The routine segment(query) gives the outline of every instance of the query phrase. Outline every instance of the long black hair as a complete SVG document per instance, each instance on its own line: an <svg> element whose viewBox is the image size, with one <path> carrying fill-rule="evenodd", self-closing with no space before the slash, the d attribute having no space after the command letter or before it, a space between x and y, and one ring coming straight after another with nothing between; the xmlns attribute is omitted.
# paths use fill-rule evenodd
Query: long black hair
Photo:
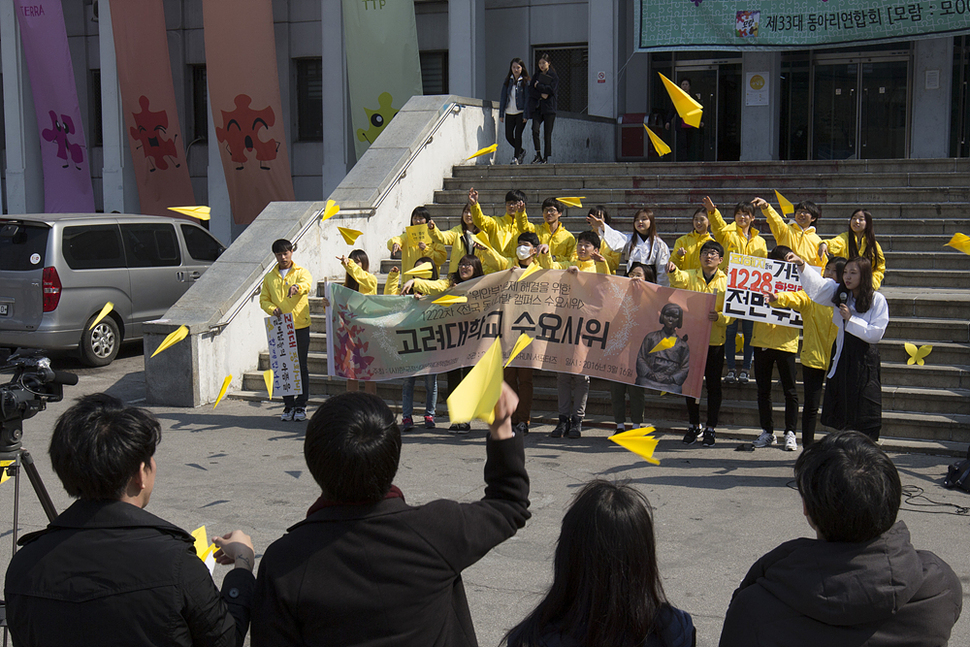
<svg viewBox="0 0 970 647"><path fill-rule="evenodd" d="M520 79L524 79L527 85L530 79L526 64L521 58L515 57L510 61L509 70L503 84L506 86L513 82L514 77L512 71L512 64L518 63L521 68Z"/></svg>
<svg viewBox="0 0 970 647"><path fill-rule="evenodd" d="M871 265L875 267L877 256L876 245L876 241L874 233L873 220L871 213L865 209L857 209L851 215L850 220L858 213L862 213L865 219L865 228L861 237L864 241L866 245L866 250L862 253L859 252L858 245L855 232L851 231L851 225L848 233L848 255L850 259L856 257L863 256L869 260Z"/></svg>
<svg viewBox="0 0 970 647"><path fill-rule="evenodd" d="M481 261L478 257L472 254L465 254L459 261L458 266L465 264L471 264L473 268L473 278L484 276L484 272ZM453 285L457 285L463 281L460 276L460 273L456 270L455 272L451 273L450 278Z"/></svg>
<svg viewBox="0 0 970 647"><path fill-rule="evenodd" d="M594 479L580 491L564 517L554 560L554 580L548 593L531 614L505 636L509 647L542 644L542 637L550 633L559 633L584 646L641 647L650 634L657 632L657 619L660 609L667 604L658 571L652 516L647 498L633 487Z"/></svg>
<svg viewBox="0 0 970 647"><path fill-rule="evenodd" d="M840 295L850 293L844 282L844 272L848 265L853 263L858 266L860 273L860 284L858 288L858 294L855 298L855 302L854 307L857 313L864 313L868 311L872 305L875 291L873 287L873 274L872 265L867 257L861 256L856 256L847 261L843 269L843 278L839 283L838 288L833 296L833 303L837 306L841 305Z"/></svg>
<svg viewBox="0 0 970 647"><path fill-rule="evenodd" d="M365 251L361 249L354 249L347 257L352 260L360 266L363 271L369 271L369 259ZM352 290L359 292L359 283L348 271L345 277L344 286Z"/></svg>

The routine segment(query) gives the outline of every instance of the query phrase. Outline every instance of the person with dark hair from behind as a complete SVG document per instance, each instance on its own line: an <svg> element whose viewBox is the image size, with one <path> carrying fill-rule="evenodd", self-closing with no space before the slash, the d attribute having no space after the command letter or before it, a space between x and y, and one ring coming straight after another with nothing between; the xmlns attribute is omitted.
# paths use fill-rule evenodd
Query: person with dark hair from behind
<svg viewBox="0 0 970 647"><path fill-rule="evenodd" d="M68 494L77 500L44 530L24 535L18 543L24 547L12 557L5 579L8 624L15 644L19 647L38 645L112 645L242 646L249 623L249 608L254 585L252 540L240 530L212 539L218 547L217 562L236 565L224 578L221 596L204 562L196 554L192 535L144 510L153 491L157 470L154 454L162 433L156 417L144 410L126 406L106 393L83 396L56 421L49 449L52 465Z"/></svg>
<svg viewBox="0 0 970 647"><path fill-rule="evenodd" d="M689 614L670 605L664 593L657 563L654 526L649 503L640 491L628 485L620 485L595 479L583 487L564 516L554 559L554 579L549 591L535 609L504 637L508 647L574 647L597 646L622 647L692 647L696 642L695 630Z"/></svg>
<svg viewBox="0 0 970 647"><path fill-rule="evenodd" d="M485 497L471 504L439 499L418 507L406 503L402 491L392 484L400 461L401 435L392 412L379 397L362 393L345 393L329 398L316 412L308 426L303 450L308 467L321 489L321 497L309 508L306 519L289 528L285 535L269 546L260 562L253 608L252 647L313 644L335 647L346 645L477 645L461 575L462 571L514 534L529 520L529 479L526 471L522 435L513 433L510 419L518 398L504 383L485 442Z"/></svg>
<svg viewBox="0 0 970 647"><path fill-rule="evenodd" d="M731 599L720 638L720 647L752 647L782 645L790 647L832 647L905 645L909 647L936 647L946 645L952 628L961 613L962 585L951 567L933 553L914 549L905 522L896 521L902 490L897 469L889 457L865 435L854 432L833 433L805 448L795 463L794 474L807 522L816 533L816 539L802 538L785 542L762 557L751 567Z"/></svg>

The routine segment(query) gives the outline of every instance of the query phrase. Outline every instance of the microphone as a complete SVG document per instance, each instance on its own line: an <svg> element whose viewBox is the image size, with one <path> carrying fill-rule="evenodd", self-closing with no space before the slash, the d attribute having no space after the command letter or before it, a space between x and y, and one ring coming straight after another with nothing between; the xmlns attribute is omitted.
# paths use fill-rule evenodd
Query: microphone
<svg viewBox="0 0 970 647"><path fill-rule="evenodd" d="M849 294L847 290L844 289L839 291L837 297L839 305L843 305L847 303L849 296Z"/></svg>

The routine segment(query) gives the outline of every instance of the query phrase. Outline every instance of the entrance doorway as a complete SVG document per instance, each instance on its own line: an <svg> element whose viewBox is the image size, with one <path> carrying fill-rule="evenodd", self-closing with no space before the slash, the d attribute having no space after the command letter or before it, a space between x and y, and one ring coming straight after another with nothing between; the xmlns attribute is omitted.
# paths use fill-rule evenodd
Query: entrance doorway
<svg viewBox="0 0 970 647"><path fill-rule="evenodd" d="M954 157L970 157L970 36L961 36L954 39L954 56L951 115L952 113L950 155Z"/></svg>

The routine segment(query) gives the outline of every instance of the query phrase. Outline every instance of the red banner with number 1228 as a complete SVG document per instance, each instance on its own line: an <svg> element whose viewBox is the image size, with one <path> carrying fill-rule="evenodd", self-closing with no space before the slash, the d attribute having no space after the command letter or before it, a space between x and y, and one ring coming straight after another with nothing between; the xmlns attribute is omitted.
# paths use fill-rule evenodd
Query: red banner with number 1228
<svg viewBox="0 0 970 647"><path fill-rule="evenodd" d="M731 253L727 274L727 288L724 301L723 312L726 316L794 327L802 328L802 320L799 312L786 308L778 308L770 306L763 292L769 290L774 293L801 290L802 287L796 266L791 263L759 257Z"/></svg>

